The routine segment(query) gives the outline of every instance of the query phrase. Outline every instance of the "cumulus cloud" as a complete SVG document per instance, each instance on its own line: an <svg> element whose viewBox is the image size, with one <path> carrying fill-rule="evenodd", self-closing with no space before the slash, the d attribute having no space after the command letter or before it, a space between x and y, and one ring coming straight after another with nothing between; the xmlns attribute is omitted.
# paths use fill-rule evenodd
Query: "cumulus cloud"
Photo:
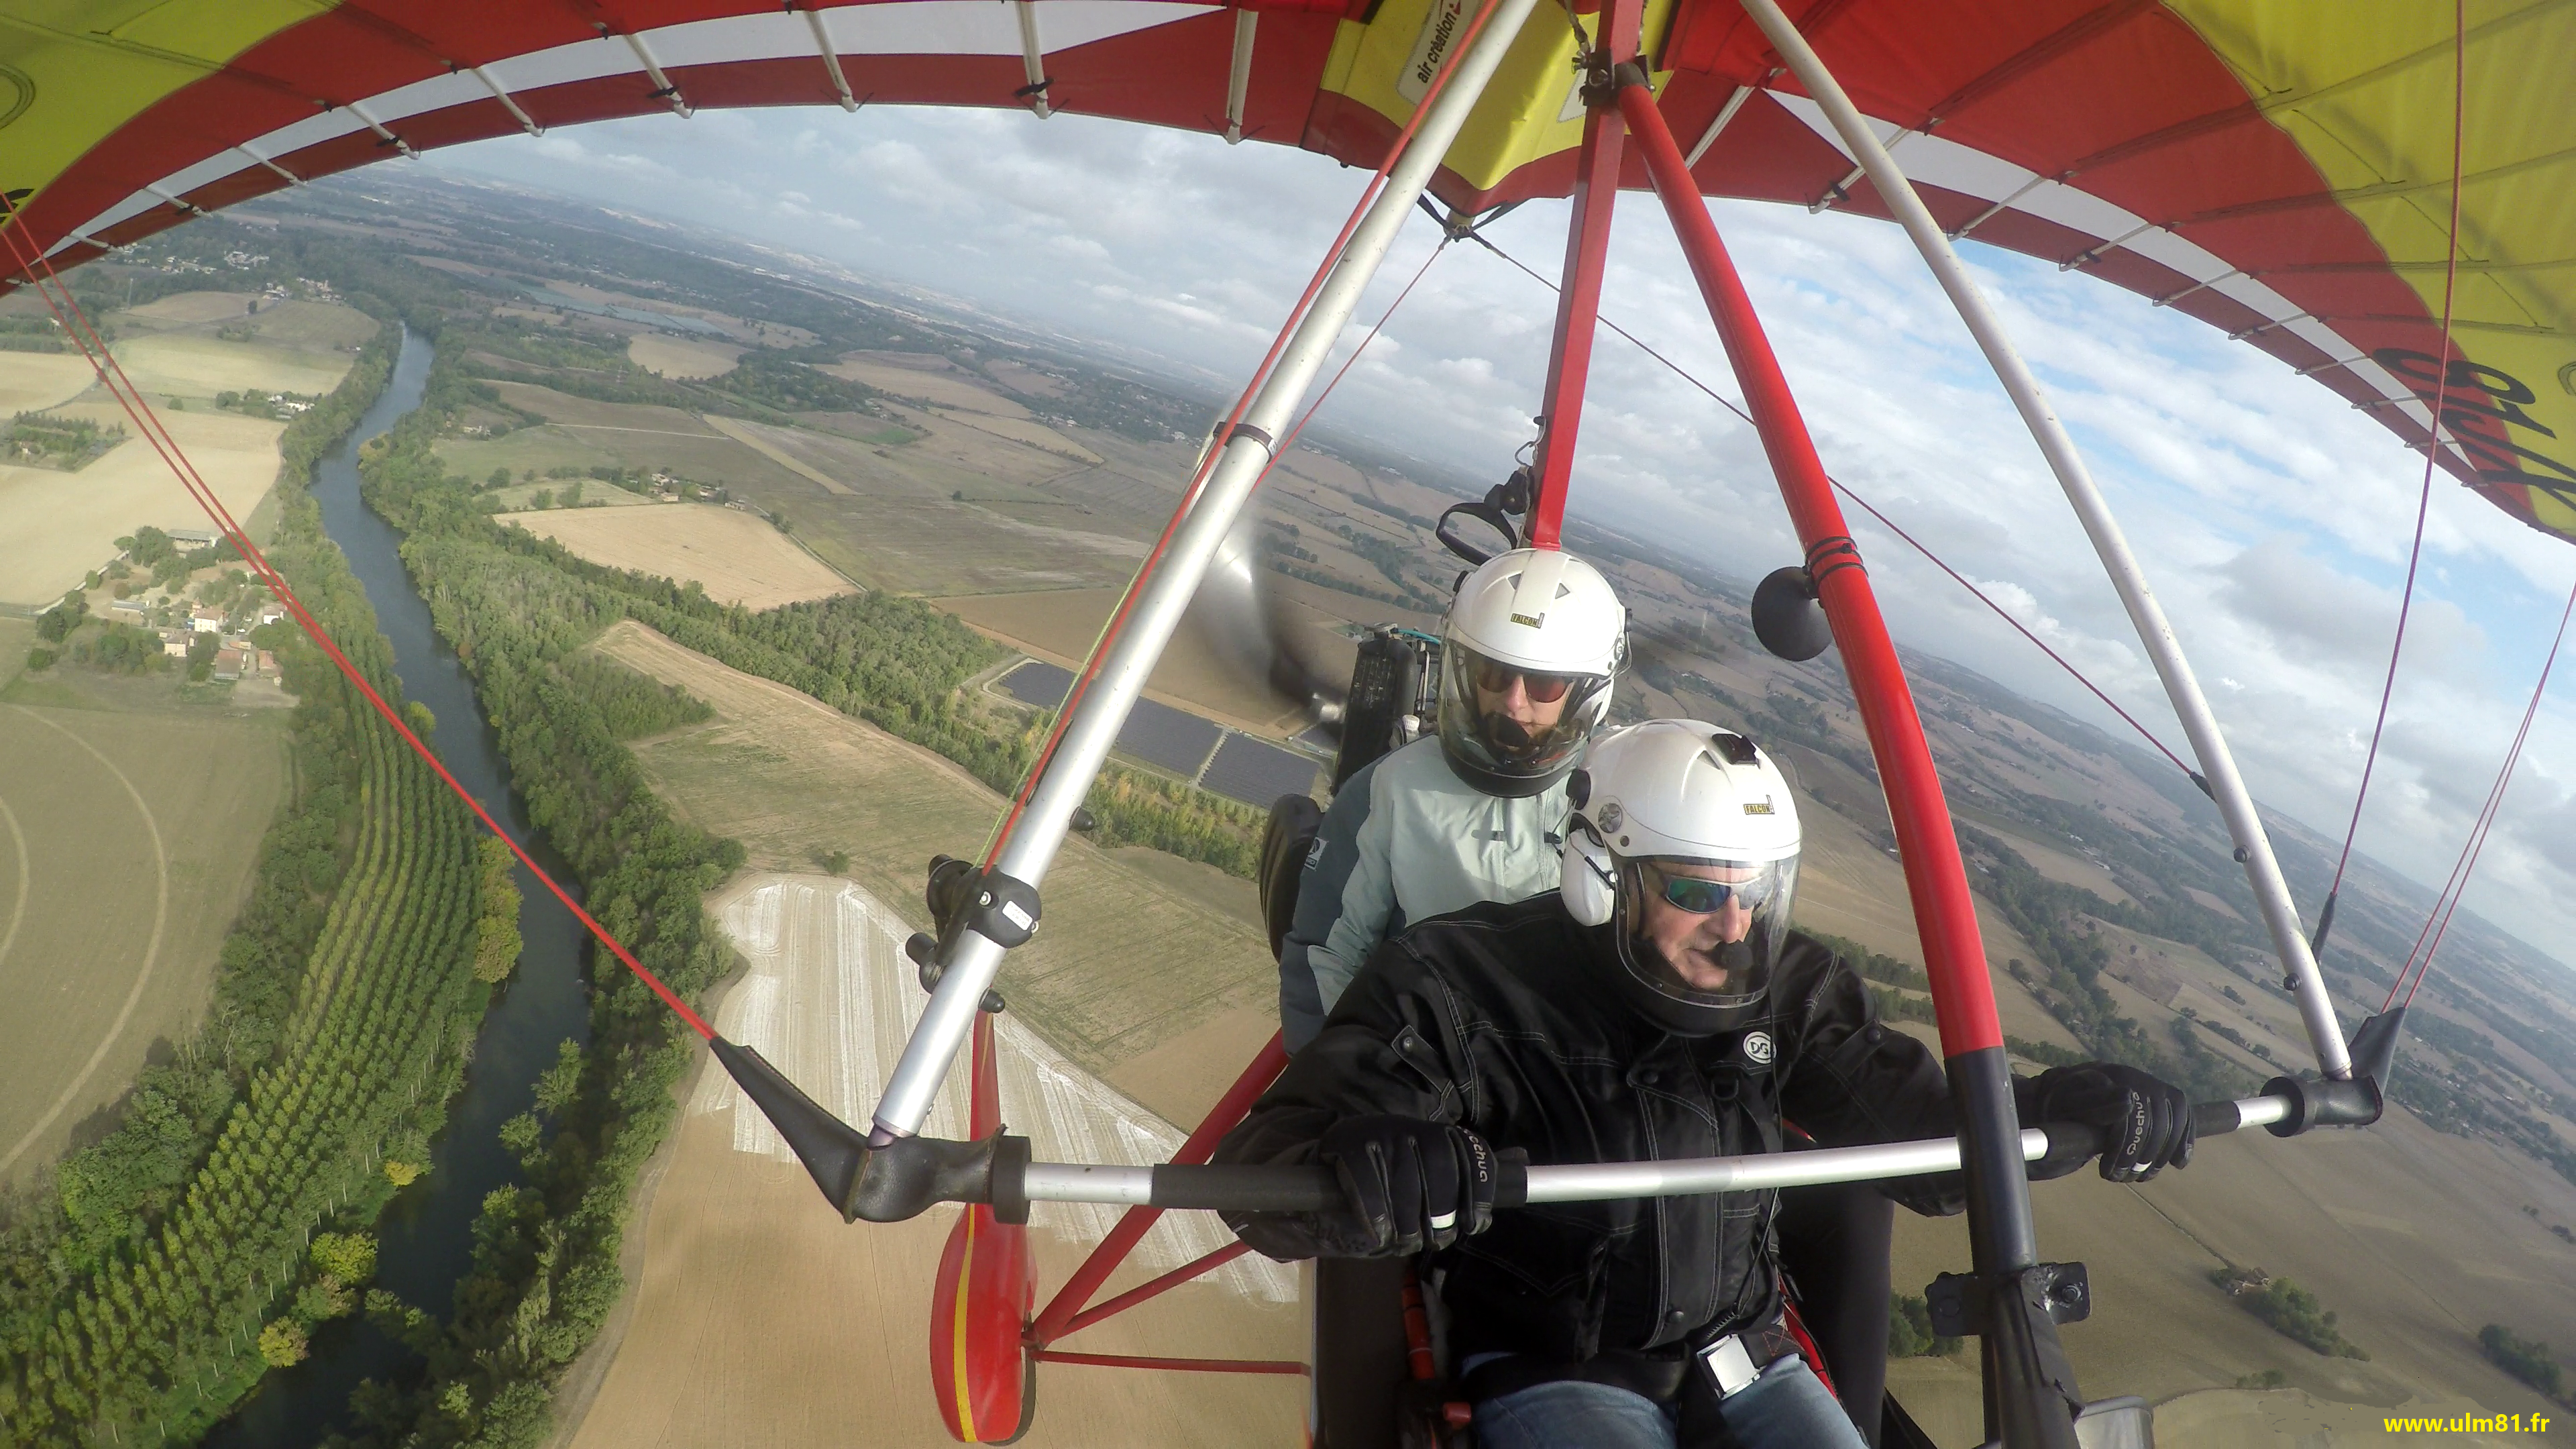
<svg viewBox="0 0 2576 1449"><path fill-rule="evenodd" d="M441 152L433 163L740 232L1169 362L1174 372L1232 386L1258 359L1358 194L1365 175L1298 150L1062 116L870 107L861 112L742 112L628 121ZM2216 703L2245 772L2265 801L2339 838L2369 739L2423 477L2422 459L2334 395L2211 329L2075 272L1971 245L1966 258L2077 438ZM1898 229L1865 218L1739 203L1713 205L1831 472L1956 566L2171 743L2182 737L2119 603L2028 433ZM2361 846L2418 879L2439 884L2518 722L2576 557L2440 478L2427 513L2424 569ZM1532 434L1553 324L1554 294L1481 247L1448 247L1325 409L1323 421L1446 463L1463 480L1501 479ZM1762 451L1750 428L1641 350L1601 336L1578 456L1577 518L1704 546L1711 569L1748 580L1798 556ZM2545 709L2472 903L2546 945L2570 938L2576 898L2576 719ZM2120 730L2080 686L1857 509L1852 522L1903 643L1958 660L2038 698ZM1603 313L1723 395L1737 392L1688 271L1651 195L1620 198ZM1494 242L1550 276L1563 252L1564 205L1537 202L1489 226ZM1370 326L1438 244L1427 218L1408 226L1356 316Z"/></svg>

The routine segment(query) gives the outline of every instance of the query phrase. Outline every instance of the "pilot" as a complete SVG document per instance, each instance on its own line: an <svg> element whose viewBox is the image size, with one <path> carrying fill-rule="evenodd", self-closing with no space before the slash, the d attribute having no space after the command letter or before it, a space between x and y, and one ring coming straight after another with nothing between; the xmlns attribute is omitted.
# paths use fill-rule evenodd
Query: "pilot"
<svg viewBox="0 0 2576 1449"><path fill-rule="evenodd" d="M1788 782L1749 739L1704 723L1654 720L1600 736L1569 790L1576 807L1558 892L1418 923L1379 947L1313 1039L1218 1150L1220 1163L1329 1165L1349 1202L1344 1212L1232 1216L1243 1240L1275 1259L1429 1254L1425 1274L1447 1309L1451 1355L1483 1449L1572 1444L1618 1449L1734 1441L1750 1449L1851 1449L1863 1441L1784 1331L1768 1191L1493 1209L1496 1154L1523 1151L1538 1165L1779 1152L1784 1117L1829 1146L1948 1136L1956 1130L1941 1064L1923 1043L1880 1024L1865 985L1841 959L1789 926L1801 837ZM2188 1101L2180 1090L2136 1069L2094 1062L2014 1081L2021 1120L2086 1123L2104 1130L2103 1177L2130 1183L2187 1162L2193 1139ZM1879 1190L1921 1213L1957 1212L1965 1192L1956 1174L1888 1180ZM2034 1163L2035 1177L2073 1171L2084 1157Z"/></svg>
<svg viewBox="0 0 2576 1449"><path fill-rule="evenodd" d="M1356 771L1338 790L1302 868L1293 921L1280 946L1283 1043L1293 1054L1313 1039L1338 997L1383 938L1413 922L1487 901L1518 901L1556 889L1568 807L1563 786L1591 730L1606 716L1625 641L1626 611L1597 569L1556 549L1517 549L1498 554L1466 574L1455 592L1442 629L1441 684L1436 734L1405 745Z"/></svg>

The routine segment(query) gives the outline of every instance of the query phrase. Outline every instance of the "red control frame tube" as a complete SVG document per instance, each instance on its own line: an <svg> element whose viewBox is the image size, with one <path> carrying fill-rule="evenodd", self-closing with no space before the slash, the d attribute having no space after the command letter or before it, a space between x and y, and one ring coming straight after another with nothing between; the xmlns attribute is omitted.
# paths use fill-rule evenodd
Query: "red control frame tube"
<svg viewBox="0 0 2576 1449"><path fill-rule="evenodd" d="M1625 123L1617 106L1601 105L1589 109L1577 163L1564 265L1546 383L1526 542L1537 548L1558 548L1595 337L1608 243L1624 157ZM1636 56L1640 41L1643 0L1607 0L1596 31L1612 62L1625 62Z"/></svg>
<svg viewBox="0 0 2576 1449"><path fill-rule="evenodd" d="M1979 927L1946 801L1902 667L1838 503L1775 355L1680 151L1647 88L1633 83L1620 87L1619 104L1707 303L1779 484L1850 679L1886 795L1921 939L1945 1057L2001 1048L2003 1039Z"/></svg>

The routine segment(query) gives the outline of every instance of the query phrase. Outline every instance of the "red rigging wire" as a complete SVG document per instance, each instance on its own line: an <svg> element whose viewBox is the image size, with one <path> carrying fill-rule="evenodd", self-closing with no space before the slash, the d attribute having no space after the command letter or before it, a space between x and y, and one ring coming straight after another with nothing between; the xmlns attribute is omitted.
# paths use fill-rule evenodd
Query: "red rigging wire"
<svg viewBox="0 0 2576 1449"><path fill-rule="evenodd" d="M2383 734L2408 624L2423 543L2436 461L2439 456L2449 374L2460 216L2464 112L2464 0L2455 0L2454 89L2454 123L2449 217L2447 231L2439 371L2433 395L2424 471L2398 620L2372 734L2348 826L2327 898L2330 907L2349 864ZM2324 924L2320 923L2318 945L2322 947Z"/></svg>
<svg viewBox="0 0 2576 1449"><path fill-rule="evenodd" d="M982 863L988 870L997 861L1052 760L1079 703L1088 690L1177 531L1191 513L1235 429L1274 370L1278 360L1338 264L1349 241L1384 188L1391 171L1453 76L1457 57L1467 53L1491 18L1500 0L1485 0L1393 142L1246 386L1213 437L1179 503L1107 621L1061 705L1038 754L993 833ZM1287 448L1284 444L1272 449L1263 476Z"/></svg>
<svg viewBox="0 0 2576 1449"><path fill-rule="evenodd" d="M2404 1004L2409 1006L2426 977L2490 835L2511 778L2529 736L2572 616L2576 614L2576 587L2572 587L2568 601L2519 726L2501 768L2433 912L2381 1009L2396 1001L2397 987L2406 983L2407 970L2414 970L2414 983L2407 988Z"/></svg>
<svg viewBox="0 0 2576 1449"><path fill-rule="evenodd" d="M22 247L18 212L5 196L0 196L0 232L19 268L108 389L185 488L303 630L440 780L593 935L702 1038L714 1039L715 1031L590 915L466 789L352 663L202 478L91 324L69 288L30 237Z"/></svg>
<svg viewBox="0 0 2576 1449"><path fill-rule="evenodd" d="M1830 484L1947 575L2056 664L2136 732L2163 757L2198 783L2201 777L2151 731L2091 681L2078 668L1974 584L1846 484L1828 475ZM1752 421L1743 408L1604 315L1599 322L1748 424ZM1469 230L1466 235L1524 274L1554 290L1557 284L1520 262L1481 234Z"/></svg>

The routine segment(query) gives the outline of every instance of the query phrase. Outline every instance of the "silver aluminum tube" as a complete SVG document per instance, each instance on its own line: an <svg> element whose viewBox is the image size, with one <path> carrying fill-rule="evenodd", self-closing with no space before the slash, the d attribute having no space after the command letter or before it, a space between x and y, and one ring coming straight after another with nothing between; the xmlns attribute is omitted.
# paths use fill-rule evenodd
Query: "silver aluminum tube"
<svg viewBox="0 0 2576 1449"><path fill-rule="evenodd" d="M544 129L536 123L501 83L482 65L472 65L467 68L471 74L484 83L492 95L518 123L524 132L532 137L541 137Z"/></svg>
<svg viewBox="0 0 2576 1449"><path fill-rule="evenodd" d="M1240 144L1257 28L1258 12L1250 9L1237 9L1228 84L1225 138L1229 145Z"/></svg>
<svg viewBox="0 0 2576 1449"><path fill-rule="evenodd" d="M1960 1170L1958 1141L1944 1138L1899 1143L1718 1158L1529 1167L1526 1201L1532 1204L1748 1191L1916 1176ZM1023 1192L1029 1200L1150 1206L1154 1168L1032 1162L1026 1169ZM2283 1121L2290 1103L2286 1097L2257 1096L2233 1102L2241 1130ZM2047 1152L2046 1133L2034 1127L2019 1134L2023 1161L2037 1160Z"/></svg>
<svg viewBox="0 0 2576 1449"><path fill-rule="evenodd" d="M1050 80L1046 74L1043 49L1036 10L1029 0L1014 0L1017 24L1021 39L1029 105L1034 114L1041 120L1051 118L1052 111L1045 88Z"/></svg>
<svg viewBox="0 0 2576 1449"><path fill-rule="evenodd" d="M1144 582L1129 617L1066 723L1055 754L995 864L1005 874L1038 886L1144 683L1271 456L1269 440L1283 436L1368 284L1532 9L1536 0L1496 0L1494 14L1430 107L1417 131L1215 464L1158 566ZM1001 964L1003 949L971 930L964 933L886 1086L873 1122L880 1141L915 1133L926 1116Z"/></svg>
<svg viewBox="0 0 2576 1449"><path fill-rule="evenodd" d="M2238 1100L2235 1104L2238 1110L2240 1128L2267 1126L2285 1120L2289 1114L2290 1100L2287 1096L2260 1096Z"/></svg>
<svg viewBox="0 0 2576 1449"><path fill-rule="evenodd" d="M1023 1194L1031 1201L1094 1203L1135 1206L1150 1205L1153 1168L1031 1162L1024 1171Z"/></svg>
<svg viewBox="0 0 2576 1449"><path fill-rule="evenodd" d="M2339 1022L2262 823L2200 685L2129 544L2061 421L1941 229L1861 114L1774 0L1741 0L1781 57L1823 111L1912 239L1971 331L2035 438L2108 572L2193 746L2209 791L2221 810L2293 989L2322 1073L2337 1080L2350 1077L2351 1065Z"/></svg>
<svg viewBox="0 0 2576 1449"><path fill-rule="evenodd" d="M859 108L840 62L836 44L829 31L825 17L817 5L809 3L803 11L830 80L837 94L839 103L845 111L855 113Z"/></svg>
<svg viewBox="0 0 2576 1449"><path fill-rule="evenodd" d="M303 179L287 169L274 160L252 149L249 145L237 143L232 149L248 157L293 185L300 186L306 184Z"/></svg>
<svg viewBox="0 0 2576 1449"><path fill-rule="evenodd" d="M684 120L693 117L693 109L675 84L668 77L644 37L638 33L630 31L620 33L652 82L673 112Z"/></svg>
<svg viewBox="0 0 2576 1449"><path fill-rule="evenodd" d="M1530 1167L1527 1200L1534 1203L1732 1192L1912 1176L1959 1170L1962 1158L1956 1138L1890 1144L1717 1158ZM2031 1128L2020 1133L2021 1155L2026 1162L2045 1154L2046 1133Z"/></svg>

